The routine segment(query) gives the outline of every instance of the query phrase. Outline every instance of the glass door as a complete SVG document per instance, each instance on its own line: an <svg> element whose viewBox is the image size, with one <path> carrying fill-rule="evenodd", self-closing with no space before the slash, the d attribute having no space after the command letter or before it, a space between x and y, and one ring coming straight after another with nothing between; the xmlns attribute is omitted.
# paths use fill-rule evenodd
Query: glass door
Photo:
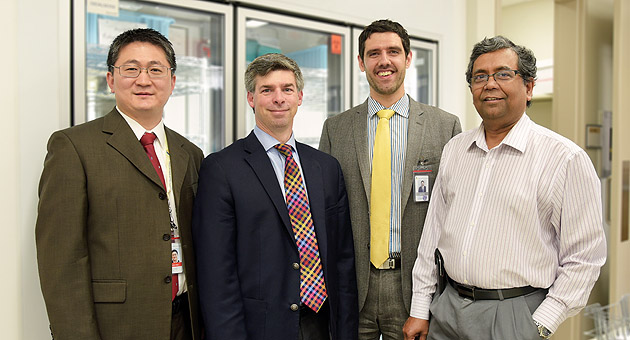
<svg viewBox="0 0 630 340"><path fill-rule="evenodd" d="M75 2L75 13L83 13L75 16L74 68L74 107L73 116L75 124L106 115L115 105L115 97L110 92L106 82L108 48L114 38L125 30L141 27L152 28L160 32L172 42L177 58L176 85L173 93L164 109L164 120L166 125L186 137L201 148L205 154L219 150L232 140L232 119L225 114L232 111L230 102L232 83L232 73L226 71L226 61L232 59L231 19L231 6L198 1L174 1L162 0L132 1L120 0L117 13L104 14L92 12L80 1Z"/></svg>
<svg viewBox="0 0 630 340"><path fill-rule="evenodd" d="M254 115L246 100L246 92L243 79L247 65L258 56L273 52L285 54L296 61L302 70L305 84L303 102L299 108L293 126L296 139L317 148L324 120L328 117L339 113L350 107L350 72L348 55L350 48L349 41L350 29L346 27L242 8L237 8L237 63L236 67L237 101L237 138L244 137L255 127Z"/></svg>
<svg viewBox="0 0 630 340"><path fill-rule="evenodd" d="M410 38L410 44L412 55L411 65L407 70L404 85L406 93L416 101L430 105L437 106L437 42L429 42L414 38ZM369 85L364 73L359 68L357 57L359 53L358 40L362 29L353 28L353 85L353 106L363 103L369 95Z"/></svg>

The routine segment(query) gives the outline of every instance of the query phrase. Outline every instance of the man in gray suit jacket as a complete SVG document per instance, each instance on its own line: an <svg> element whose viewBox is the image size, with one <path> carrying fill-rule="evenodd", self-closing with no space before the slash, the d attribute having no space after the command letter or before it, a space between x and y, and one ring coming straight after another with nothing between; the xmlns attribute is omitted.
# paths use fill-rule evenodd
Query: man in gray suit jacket
<svg viewBox="0 0 630 340"><path fill-rule="evenodd" d="M370 97L362 104L327 120L324 124L319 149L337 158L342 167L349 199L354 241L359 303L359 339L378 339L382 335L384 340L403 339L402 327L409 314L411 297L411 273L429 202L416 199L414 184L424 180L430 189L437 174L442 149L451 137L462 131L458 118L437 108L416 102L406 95L403 84L406 70L412 61L408 33L400 24L387 20L378 20L366 27L359 38L359 66L365 73L370 86ZM381 109L389 109L395 112L388 120L390 137L387 141L391 156L390 180L384 176L372 176L373 153ZM387 206L385 224L385 238L375 232L374 212L379 204ZM375 182L386 180L386 195L375 194L372 190ZM380 240L386 253L378 259L369 248Z"/></svg>
<svg viewBox="0 0 630 340"><path fill-rule="evenodd" d="M164 126L162 119L163 109L174 88L176 63L171 43L158 32L151 29L137 29L122 33L115 39L109 50L107 82L116 99L116 107L104 117L54 133L50 138L39 189L40 200L36 229L37 256L41 286L53 337L63 340L200 340L201 330L196 285L194 254L190 229L194 195L203 154L200 149L180 135ZM173 264L172 253L176 249L179 254L178 261Z"/></svg>

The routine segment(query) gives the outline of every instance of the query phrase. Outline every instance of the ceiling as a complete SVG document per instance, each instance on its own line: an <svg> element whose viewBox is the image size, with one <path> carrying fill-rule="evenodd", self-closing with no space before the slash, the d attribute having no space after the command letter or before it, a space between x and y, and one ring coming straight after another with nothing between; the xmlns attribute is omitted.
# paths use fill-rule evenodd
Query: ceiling
<svg viewBox="0 0 630 340"><path fill-rule="evenodd" d="M505 7L513 5L528 2L535 1L537 0L500 0L503 7ZM545 0L548 1L554 1L552 0Z"/></svg>

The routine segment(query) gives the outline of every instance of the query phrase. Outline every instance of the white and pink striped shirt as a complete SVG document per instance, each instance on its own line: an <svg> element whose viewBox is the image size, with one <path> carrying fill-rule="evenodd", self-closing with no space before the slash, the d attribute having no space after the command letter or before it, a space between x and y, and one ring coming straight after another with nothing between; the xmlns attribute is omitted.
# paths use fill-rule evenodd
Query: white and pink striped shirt
<svg viewBox="0 0 630 340"><path fill-rule="evenodd" d="M434 251L438 247L444 258L446 272L455 281L481 288L494 289L530 286L549 289L547 297L534 313L533 318L553 331L568 317L578 313L584 306L606 258L606 242L602 224L602 211L600 182L590 159L582 149L566 138L536 124L525 113L498 146L488 151L483 125L454 137L444 148L437 178L418 250L418 256L413 271L413 293L411 316L424 319L429 318L429 306L436 283Z"/></svg>

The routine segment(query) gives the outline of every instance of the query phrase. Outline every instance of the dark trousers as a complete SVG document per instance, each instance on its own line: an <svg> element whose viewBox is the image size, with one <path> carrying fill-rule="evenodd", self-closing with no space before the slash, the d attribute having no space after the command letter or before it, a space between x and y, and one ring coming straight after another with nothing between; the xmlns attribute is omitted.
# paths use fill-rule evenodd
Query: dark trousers
<svg viewBox="0 0 630 340"><path fill-rule="evenodd" d="M329 316L330 314L328 301L327 299L317 313L305 306L300 307L299 333L298 340L330 340L329 321Z"/></svg>
<svg viewBox="0 0 630 340"><path fill-rule="evenodd" d="M461 297L451 285L447 284L443 293L433 299L430 308L431 316L427 340L449 340L453 339L470 340L482 339L487 340L540 340L537 329L532 318L532 314L545 298L547 293L547 289L540 289L529 294L517 297L501 300L480 300L474 301L470 299Z"/></svg>
<svg viewBox="0 0 630 340"><path fill-rule="evenodd" d="M188 294L184 293L173 300L173 304L171 330L171 340L192 340L191 322L189 308L188 298Z"/></svg>

